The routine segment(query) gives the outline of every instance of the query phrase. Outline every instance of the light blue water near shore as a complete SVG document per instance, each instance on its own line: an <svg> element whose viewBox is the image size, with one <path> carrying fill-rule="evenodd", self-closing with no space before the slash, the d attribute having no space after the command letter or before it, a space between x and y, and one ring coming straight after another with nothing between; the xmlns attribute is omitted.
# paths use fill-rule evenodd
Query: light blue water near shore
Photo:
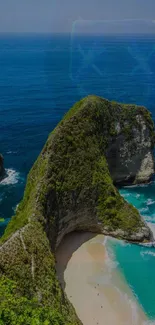
<svg viewBox="0 0 155 325"><path fill-rule="evenodd" d="M0 217L5 218L5 222L0 225L0 234L2 234L9 220L14 213L16 206L22 198L28 172L43 146L49 133L73 104L82 97L92 93L113 100L144 105L148 107L155 120L155 55L154 50L155 36L122 36L81 36L73 35L56 35L52 36L46 35L0 35L0 110L1 118L0 151L4 155L8 176L0 185ZM113 252L121 270L150 319L155 319L155 249L139 247L134 245L128 245L114 240L112 244ZM137 207L147 222L151 223L152 228L155 224L155 183L149 185L122 189L121 194L130 202Z"/></svg>
<svg viewBox="0 0 155 325"><path fill-rule="evenodd" d="M155 284L155 249L126 243L122 241L112 240L110 242L110 246L114 254L116 260L122 273L125 277L129 285L132 289L138 300L141 305L146 313L149 319L153 321L155 320L155 290L154 292ZM121 195L129 202L135 206L139 211L152 230L155 235L155 184L153 181L152 184L129 187L126 187L120 190Z"/></svg>

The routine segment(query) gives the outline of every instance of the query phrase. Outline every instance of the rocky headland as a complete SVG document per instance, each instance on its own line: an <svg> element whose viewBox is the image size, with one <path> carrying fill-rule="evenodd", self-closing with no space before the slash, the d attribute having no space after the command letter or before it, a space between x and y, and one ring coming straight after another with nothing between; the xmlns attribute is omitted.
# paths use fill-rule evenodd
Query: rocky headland
<svg viewBox="0 0 155 325"><path fill-rule="evenodd" d="M58 281L55 268L55 251L65 235L73 231L90 231L95 233L106 234L134 242L146 242L152 239L152 234L136 209L125 201L120 195L115 185L119 184L135 184L150 181L154 172L153 150L155 139L154 123L149 112L146 108L134 105L127 105L109 101L96 96L88 96L73 106L50 135L40 155L29 173L23 200L19 205L16 214L9 224L1 240L0 253L0 302L4 320L4 324L10 324L7 317L16 317L19 325L19 315L24 318L25 325L32 324L25 319L30 315L32 320L34 312L39 324L51 324L70 325L81 324L76 315L74 309L66 297ZM6 307L10 301L10 314L5 312Z"/></svg>

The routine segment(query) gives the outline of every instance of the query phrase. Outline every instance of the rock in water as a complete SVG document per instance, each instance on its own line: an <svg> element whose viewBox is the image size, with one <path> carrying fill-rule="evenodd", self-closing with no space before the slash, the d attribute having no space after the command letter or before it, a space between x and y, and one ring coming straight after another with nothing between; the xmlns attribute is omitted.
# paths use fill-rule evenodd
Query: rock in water
<svg viewBox="0 0 155 325"><path fill-rule="evenodd" d="M4 159L1 153L0 155L0 181L4 176L5 172L4 165Z"/></svg>
<svg viewBox="0 0 155 325"><path fill-rule="evenodd" d="M15 281L14 299L18 298L19 294L29 300L29 309L33 306L32 297L38 297L38 306L48 308L63 320L58 323L73 325L80 323L73 308L62 291L57 279L55 271L55 262L54 253L65 234L77 230L81 230L107 234L132 241L146 242L153 239L152 233L143 220L136 209L125 201L120 195L113 183L134 183L148 181L154 172L153 151L155 135L153 122L150 113L143 107L114 103L96 96L89 96L74 105L50 135L41 153L29 174L23 200L19 205L16 214L9 224L1 241L0 252L0 274L5 278L0 285L6 287L5 292L7 292L10 279ZM18 316L18 307L16 311Z"/></svg>

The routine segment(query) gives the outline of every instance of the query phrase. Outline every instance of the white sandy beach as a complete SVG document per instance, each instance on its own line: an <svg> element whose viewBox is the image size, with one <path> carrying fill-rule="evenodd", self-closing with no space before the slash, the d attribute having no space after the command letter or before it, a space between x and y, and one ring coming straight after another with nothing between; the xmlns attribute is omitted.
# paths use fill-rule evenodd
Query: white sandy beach
<svg viewBox="0 0 155 325"><path fill-rule="evenodd" d="M84 325L144 325L147 319L143 311L138 304L131 290L114 266L112 261L108 257L106 248L103 244L104 240L104 235L95 235L88 233L72 233L66 237L59 247L56 254L57 262L57 268L58 276L69 299L75 308L78 316Z"/></svg>

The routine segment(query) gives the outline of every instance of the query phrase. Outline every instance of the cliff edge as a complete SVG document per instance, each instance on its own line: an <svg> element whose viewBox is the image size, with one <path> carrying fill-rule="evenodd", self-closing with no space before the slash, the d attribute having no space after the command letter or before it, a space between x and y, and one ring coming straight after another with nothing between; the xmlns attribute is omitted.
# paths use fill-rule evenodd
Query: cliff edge
<svg viewBox="0 0 155 325"><path fill-rule="evenodd" d="M34 300L42 316L38 316L39 322L41 318L49 324L55 324L60 319L59 324L75 325L80 323L73 308L68 301L59 284L55 270L55 251L65 234L76 230L89 231L106 234L132 241L141 242L149 241L152 237L152 233L143 220L136 209L125 201L120 195L114 184L149 182L154 172L153 152L155 135L153 122L150 114L146 108L133 105L126 105L108 101L96 96L89 96L74 105L50 135L40 155L29 173L23 200L19 205L16 214L9 224L1 240L0 253L0 266L1 278L0 287L4 288L1 292L8 292L11 280L15 289L8 293L13 295L15 300L27 299L33 315L34 305ZM7 306L8 296L5 300ZM44 324L42 320L39 324Z"/></svg>

